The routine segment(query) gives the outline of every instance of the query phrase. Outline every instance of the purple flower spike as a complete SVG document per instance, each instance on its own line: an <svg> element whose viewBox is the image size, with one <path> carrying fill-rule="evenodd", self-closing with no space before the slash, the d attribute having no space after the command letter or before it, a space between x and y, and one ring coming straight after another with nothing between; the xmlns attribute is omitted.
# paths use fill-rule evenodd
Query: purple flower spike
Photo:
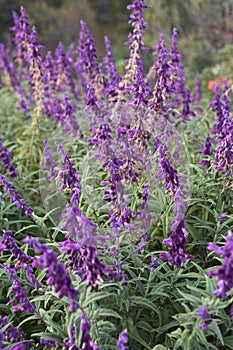
<svg viewBox="0 0 233 350"><path fill-rule="evenodd" d="M15 68L13 63L8 58L5 45L2 43L0 43L0 70L1 74L3 71L5 75L9 84L10 88L19 93L20 89L19 75L17 72Z"/></svg>
<svg viewBox="0 0 233 350"><path fill-rule="evenodd" d="M157 139L154 144L155 144L155 150L158 149L159 153L159 155L158 162L161 168L159 170L155 176L157 177L155 178L160 178L160 177L164 178L166 183L165 188L168 193L173 197L178 189L179 189L181 180L180 179L177 171L172 164L172 163L167 156L165 152L164 148L162 144L157 144Z"/></svg>
<svg viewBox="0 0 233 350"><path fill-rule="evenodd" d="M23 331L19 331L18 328L11 324L4 330L3 335L3 339L8 342L13 343L22 341L24 337L24 333ZM8 319L6 315L5 317L1 318L0 316L0 329L4 327L8 324ZM1 347L0 349L2 349Z"/></svg>
<svg viewBox="0 0 233 350"><path fill-rule="evenodd" d="M12 32L13 30L15 37L14 35L15 51L15 58L19 65L22 66L23 64L23 58L24 60L27 54L27 46L29 42L29 38L31 33L29 21L25 10L22 6L20 9L20 16L19 18L15 11L14 13L13 11L14 25L12 28Z"/></svg>
<svg viewBox="0 0 233 350"><path fill-rule="evenodd" d="M193 260L194 256L188 254L185 247L188 242L188 233L186 229L185 214L186 208L187 210L187 205L183 197L185 192L183 187L185 182L178 174L177 170L173 166L171 162L168 158L163 147L157 139L154 144L155 144L155 150L158 149L159 151L159 157L158 162L161 167L157 173L156 177L162 177L166 183L165 188L170 195L175 204L174 211L176 215L172 225L172 232L169 238L165 239L163 242L163 244L169 247L169 252L160 254L159 257L163 260L170 261L173 265L177 265L178 267L182 267L187 259Z"/></svg>
<svg viewBox="0 0 233 350"><path fill-rule="evenodd" d="M163 244L169 247L170 248L168 253L162 253L159 255L160 259L169 261L174 265L181 267L183 266L187 259L193 260L195 256L188 254L185 248L185 247L188 242L187 237L188 239L188 233L186 229L186 224L184 218L180 220L180 215L177 215L172 225L172 232L171 236L163 241Z"/></svg>
<svg viewBox="0 0 233 350"><path fill-rule="evenodd" d="M81 327L80 327L82 334L79 350L98 350L99 348L93 341L89 333L91 327L90 324L87 319L85 312L83 312L83 313L80 317L82 322L81 323Z"/></svg>
<svg viewBox="0 0 233 350"><path fill-rule="evenodd" d="M204 322L202 322L199 326L199 328L203 330L207 330L208 326L212 321L212 317L208 310L206 306L204 306L200 308L197 314Z"/></svg>
<svg viewBox="0 0 233 350"><path fill-rule="evenodd" d="M10 251L14 257L14 258L18 259L21 263L32 264L33 260L33 258L26 254L25 253L16 243L12 236L12 231L8 230L9 231L5 231L2 236L2 241L1 243L5 245L6 249Z"/></svg>
<svg viewBox="0 0 233 350"><path fill-rule="evenodd" d="M0 137L0 161L2 162L9 173L10 177L12 177L13 178L18 176L18 172L17 171L12 163L12 162L11 158L13 154L12 152L8 150L8 148L3 145L2 140Z"/></svg>
<svg viewBox="0 0 233 350"><path fill-rule="evenodd" d="M224 260L222 264L219 268L215 270L211 270L207 271L207 275L213 277L211 276L215 276L217 280L217 284L218 288L214 293L216 297L224 299L226 299L227 293L229 291L233 288L233 275L232 271L233 259L233 232L230 231L227 235L226 238L226 244L224 247L220 247L212 243L209 243L208 248L209 250L213 251L217 254L222 256Z"/></svg>
<svg viewBox="0 0 233 350"><path fill-rule="evenodd" d="M121 350L128 350L129 348L129 347L125 345L128 341L128 333L127 329L126 329L122 331L119 335L117 343L117 347Z"/></svg>
<svg viewBox="0 0 233 350"><path fill-rule="evenodd" d="M182 112L180 116L181 118L182 116L183 120L187 121L190 119L187 117L191 116L195 116L195 114L191 109L191 101L192 103L191 93L190 89L186 89L184 93L184 97L183 104Z"/></svg>
<svg viewBox="0 0 233 350"><path fill-rule="evenodd" d="M25 289L22 284L22 281L16 276L15 269L6 266L5 265L4 270L9 273L9 280L13 280L13 286L11 290L11 293L15 293L15 296L6 304L9 305L15 302L15 301L19 302L20 305L14 306L12 306L12 310L13 312L20 311L24 311L27 313L32 313L35 311L35 307L29 300L27 296L27 293Z"/></svg>
<svg viewBox="0 0 233 350"><path fill-rule="evenodd" d="M212 144L212 140L209 134L208 135L206 139L204 148L201 150L203 154L207 156L205 160L204 158L200 163L202 165L207 168L209 168L211 166L210 157L212 155L213 151Z"/></svg>
<svg viewBox="0 0 233 350"><path fill-rule="evenodd" d="M150 268L151 273L154 269L155 266L156 268L159 264L157 258L153 257L151 258L151 262L149 266Z"/></svg>
<svg viewBox="0 0 233 350"><path fill-rule="evenodd" d="M48 347L56 347L56 342L52 339L47 339L41 338L40 340L40 344L46 345Z"/></svg>
<svg viewBox="0 0 233 350"><path fill-rule="evenodd" d="M78 97L78 93L77 93L75 84L72 76L72 72L70 63L69 61L73 58L69 58L68 54L66 53L64 45L60 42L55 52L54 67L55 67L56 87L56 91L60 93L60 91L64 93L68 87L71 92L76 99Z"/></svg>
<svg viewBox="0 0 233 350"><path fill-rule="evenodd" d="M75 65L76 65L77 71L81 73L81 79L85 78L87 87L87 81L93 85L96 89L96 92L101 95L102 93L102 88L105 88L105 79L101 72L100 66L97 60L97 52L95 46L94 40L90 33L88 28L85 22L81 20L80 22L82 30L80 33L79 49L78 51L79 57Z"/></svg>
<svg viewBox="0 0 233 350"><path fill-rule="evenodd" d="M47 268L47 285L54 286L55 292L58 293L58 298L60 299L64 296L68 297L71 302L69 311L74 312L78 307L77 297L79 292L73 287L71 279L67 272L65 267L58 259L57 254L53 250L48 248L46 244L40 243L37 238L33 238L27 237L22 241L32 246L33 246L35 253L43 252L39 258L34 259L32 266L40 269Z"/></svg>
<svg viewBox="0 0 233 350"><path fill-rule="evenodd" d="M152 93L150 89L145 82L144 77L144 75L140 66L140 64L135 75L135 77L134 84L125 89L128 91L132 93L133 99L127 103L128 105L132 106L136 105L137 106L147 106L148 102L148 98L152 96Z"/></svg>
<svg viewBox="0 0 233 350"><path fill-rule="evenodd" d="M144 5L144 0L132 0L132 4L128 5L127 9L133 11L130 15L130 19L129 23L132 24L133 32L129 34L129 42L125 44L128 45L130 49L130 56L127 61L127 65L125 69L126 71L125 75L120 83L119 87L122 93L126 87L134 80L139 67L142 64L140 63L141 59L140 54L141 50L147 51L147 49L144 45L143 39L144 33L145 27L146 29L147 24L144 20L143 16L144 12L144 9L149 6Z"/></svg>
<svg viewBox="0 0 233 350"><path fill-rule="evenodd" d="M178 46L178 33L176 28L173 29L172 40L172 45L170 51L170 57L171 59L169 63L171 78L170 76L171 81L172 91L176 94L180 94L184 96L185 92L185 77L184 68L182 64L180 63L182 59L182 56L179 51ZM179 104L179 99L177 101Z"/></svg>
<svg viewBox="0 0 233 350"><path fill-rule="evenodd" d="M106 48L107 56L103 58L103 64L107 78L107 85L105 89L106 92L108 97L110 101L116 101L117 95L117 90L119 86L119 82L121 81L121 78L116 68L114 59L110 42L107 36L105 36L104 41L105 39L105 44Z"/></svg>
<svg viewBox="0 0 233 350"><path fill-rule="evenodd" d="M226 214L228 213L224 213L220 214L220 216L218 218L219 222L222 223L226 220L228 215Z"/></svg>
<svg viewBox="0 0 233 350"><path fill-rule="evenodd" d="M22 199L21 195L17 194L14 189L12 183L7 180L4 176L0 174L0 183L3 185L6 192L10 197L10 202L12 203L16 202L17 209L18 208L23 208L25 209L25 213L26 215L30 215L33 213L33 209L27 206L27 205Z"/></svg>
<svg viewBox="0 0 233 350"><path fill-rule="evenodd" d="M83 246L79 243L74 242L70 240L65 241L59 244L61 247L61 251L62 251L69 256L69 262L68 266L71 267L75 274L77 274L82 277L81 282L86 281L91 291L98 291L100 286L103 282L103 278L106 277L106 273L111 270L108 268L99 260L96 247L90 246Z"/></svg>
<svg viewBox="0 0 233 350"><path fill-rule="evenodd" d="M75 327L71 324L70 329L71 338L65 338L63 341L63 342L65 346L65 350L75 350L77 349L76 344L76 331Z"/></svg>
<svg viewBox="0 0 233 350"><path fill-rule="evenodd" d="M165 44L162 34L159 39L158 52L158 56L157 61L154 66L157 73L157 80L154 89L153 93L153 97L150 102L149 106L153 111L159 112L163 114L165 118L168 118L167 111L168 107L164 105L172 91L170 83L170 67L168 62L169 54L165 46Z"/></svg>

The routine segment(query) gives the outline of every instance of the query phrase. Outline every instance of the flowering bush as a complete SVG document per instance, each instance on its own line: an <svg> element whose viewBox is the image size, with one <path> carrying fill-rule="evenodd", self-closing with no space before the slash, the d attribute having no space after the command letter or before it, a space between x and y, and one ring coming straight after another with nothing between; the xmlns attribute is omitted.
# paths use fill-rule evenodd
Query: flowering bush
<svg viewBox="0 0 233 350"><path fill-rule="evenodd" d="M99 63L94 41L86 24L82 20L78 46L71 45L67 50L61 42L53 55L38 42L36 29L31 27L24 8L14 15L12 52L2 43L0 47L1 98L0 181L1 186L0 299L0 349L63 349L67 350L128 349L233 349L232 318L232 193L232 138L233 132L230 100L231 88L225 79L221 92L216 84L213 101L203 99L199 74L194 92L188 87L178 43L178 31L173 29L172 46L168 49L162 35L155 51L155 62L149 71L145 73L141 51L151 54L142 39L145 31L144 10L150 11L143 0L133 0L128 7L132 31L129 35L129 58L126 63L124 76L120 76L116 67L109 40L105 36L106 56Z"/></svg>

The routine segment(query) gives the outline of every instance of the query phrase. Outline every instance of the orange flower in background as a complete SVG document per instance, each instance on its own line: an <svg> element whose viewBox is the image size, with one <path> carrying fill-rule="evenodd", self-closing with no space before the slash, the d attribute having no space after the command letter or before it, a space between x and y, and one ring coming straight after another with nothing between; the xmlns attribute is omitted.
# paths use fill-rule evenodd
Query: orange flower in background
<svg viewBox="0 0 233 350"><path fill-rule="evenodd" d="M211 80L209 81L208 85L208 89L212 91L214 91L215 88L218 83L219 88L223 88L224 84L230 85L228 84L230 84L230 80L226 77L225 76L221 76L218 80L219 81Z"/></svg>
<svg viewBox="0 0 233 350"><path fill-rule="evenodd" d="M212 80L210 82L209 80L208 89L214 91L215 87L217 83L216 81Z"/></svg>

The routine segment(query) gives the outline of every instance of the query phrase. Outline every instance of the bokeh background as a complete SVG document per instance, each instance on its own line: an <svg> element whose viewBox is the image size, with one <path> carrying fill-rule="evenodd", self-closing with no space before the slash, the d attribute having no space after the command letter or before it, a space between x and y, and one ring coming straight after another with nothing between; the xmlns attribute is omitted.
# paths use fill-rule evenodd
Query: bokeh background
<svg viewBox="0 0 233 350"><path fill-rule="evenodd" d="M149 0L144 2L152 7L144 12L148 26L145 35L145 44L151 48L157 44L159 36L162 32L169 47L173 27L178 28L179 38L179 47L184 57L184 65L192 72L203 72L209 75L226 75L230 78L233 62L233 0ZM111 41L118 68L121 69L124 63L124 59L128 57L128 48L124 45L131 27L128 23L129 13L126 8L130 0L4 0L0 0L0 41L8 42L10 35L9 28L12 27L12 10L19 11L20 6L24 6L30 19L30 23L36 26L39 34L40 42L45 45L47 49L54 51L60 40L67 46L72 42L76 44L78 40L81 18L87 23L94 38L100 58L104 55L104 35L108 35ZM151 58L145 61L146 65L151 65Z"/></svg>

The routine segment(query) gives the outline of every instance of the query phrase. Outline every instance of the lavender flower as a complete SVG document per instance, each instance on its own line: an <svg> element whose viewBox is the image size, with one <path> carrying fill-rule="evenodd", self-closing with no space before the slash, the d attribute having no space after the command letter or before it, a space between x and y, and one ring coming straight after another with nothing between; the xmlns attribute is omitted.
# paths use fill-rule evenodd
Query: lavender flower
<svg viewBox="0 0 233 350"><path fill-rule="evenodd" d="M24 208L25 210L25 215L30 215L34 212L33 208L28 207L27 205L22 199L21 195L17 194L14 188L13 187L12 183L7 180L4 176L0 174L0 183L2 183L6 192L10 197L10 202L12 203L17 202L17 208Z"/></svg>
<svg viewBox="0 0 233 350"><path fill-rule="evenodd" d="M63 341L63 342L65 346L65 350L77 350L76 343L76 331L75 327L71 324L70 329L71 338L65 338Z"/></svg>
<svg viewBox="0 0 233 350"><path fill-rule="evenodd" d="M165 239L162 243L170 248L168 253L162 253L158 256L163 260L166 260L171 262L174 265L176 265L181 268L187 259L193 260L195 256L188 254L185 248L185 247L188 242L187 237L188 239L188 233L186 229L185 217L181 218L181 214L178 214L175 219L172 225L172 233L169 238Z"/></svg>
<svg viewBox="0 0 233 350"><path fill-rule="evenodd" d="M44 92L46 96L48 99L55 95L56 87L56 82L57 78L55 68L56 70L55 62L50 51L46 54L44 61L43 62L43 67L42 74L43 78Z"/></svg>
<svg viewBox="0 0 233 350"><path fill-rule="evenodd" d="M206 159L204 159L199 163L205 167L209 168L211 166L210 157L212 155L213 151L212 144L212 140L209 134L208 135L206 139L204 148L202 150L202 154L203 154L207 156Z"/></svg>
<svg viewBox="0 0 233 350"><path fill-rule="evenodd" d="M221 131L219 134L218 141L218 145L216 151L214 162L214 163L217 168L217 172L225 170L228 177L232 174L232 170L231 167L233 163L233 151L232 147L233 139L233 124L232 115L230 115L227 111L223 111L223 118L224 118Z"/></svg>
<svg viewBox="0 0 233 350"><path fill-rule="evenodd" d="M133 97L132 101L127 102L128 105L133 106L131 105L142 106L147 106L149 97L153 94L152 93L150 89L146 83L145 84L144 76L141 65L140 64L135 75L135 79L132 85L126 88L126 91L132 92L131 93Z"/></svg>
<svg viewBox="0 0 233 350"><path fill-rule="evenodd" d="M226 220L228 215L226 214L228 213L223 212L225 213L220 214L218 218L219 222L222 223Z"/></svg>
<svg viewBox="0 0 233 350"><path fill-rule="evenodd" d="M97 249L92 246L83 246L79 243L74 242L70 240L66 240L66 241L58 244L61 246L61 251L62 251L69 256L69 262L67 266L71 267L74 272L75 273L82 277L81 283L82 282L86 281L91 291L98 291L99 287L103 282L103 277L107 276L106 272L111 270L105 266L99 259L97 253Z"/></svg>
<svg viewBox="0 0 233 350"><path fill-rule="evenodd" d="M139 227L145 231L147 230L147 228L149 228L152 217L148 210L149 192L149 186L147 182L144 186L142 194L142 201L141 208L141 212L137 212L135 213L136 217L142 219L142 221ZM144 231L144 236L145 234L145 232Z"/></svg>
<svg viewBox="0 0 233 350"><path fill-rule="evenodd" d="M60 187L60 191L70 190L72 195L70 201L74 203L75 205L79 205L80 199L81 190L80 177L74 167L74 163L70 161L71 156L68 154L66 154L64 150L62 145L58 143L56 143L58 152L63 155L63 163L65 164L65 168L60 169L57 176L56 180L62 182L62 184Z"/></svg>
<svg viewBox="0 0 233 350"><path fill-rule="evenodd" d="M14 25L11 30L15 33L15 36L13 40L15 44L16 48L15 54L15 58L18 62L21 67L23 63L23 59L25 58L27 50L27 46L31 32L28 17L24 8L22 6L20 9L20 17L18 17L17 13L13 11Z"/></svg>
<svg viewBox="0 0 233 350"><path fill-rule="evenodd" d="M129 348L129 347L125 345L128 341L128 333L127 329L126 329L122 331L119 335L117 343L117 347L121 350L128 350Z"/></svg>
<svg viewBox="0 0 233 350"><path fill-rule="evenodd" d="M2 236L2 240L1 244L3 245L5 249L9 250L16 259L20 262L20 266L26 270L26 274L29 280L34 286L37 289L39 289L40 285L38 281L35 277L33 273L33 269L29 266L33 263L33 258L25 253L17 244L13 238L12 235L12 231L9 230L4 232ZM0 250L1 252L1 247Z"/></svg>
<svg viewBox="0 0 233 350"><path fill-rule="evenodd" d="M207 275L213 277L211 276L215 276L217 280L217 283L218 289L214 291L215 296L226 300L227 292L230 291L232 287L233 289L233 276L231 266L232 268L233 260L233 232L229 231L226 237L226 244L224 247L220 247L212 243L209 243L208 248L208 250L215 251L216 254L221 255L224 260L221 266L215 270L211 270L207 271Z"/></svg>
<svg viewBox="0 0 233 350"><path fill-rule="evenodd" d="M16 70L13 64L9 59L7 55L5 45L2 43L0 43L0 70L5 73L7 85L9 87L13 90L17 92L21 91L20 90L19 75Z"/></svg>
<svg viewBox="0 0 233 350"><path fill-rule="evenodd" d="M51 148L46 139L43 141L44 149L45 163L43 169L43 171L45 171L48 173L46 177L46 180L50 180L51 181L57 177L58 175L58 165L56 161L54 159Z"/></svg>
<svg viewBox="0 0 233 350"><path fill-rule="evenodd" d="M218 84L216 84L215 91L215 96L213 101L211 101L210 106L216 113L217 117L217 120L212 130L213 135L214 134L218 134L221 133L222 127L224 121L224 117L223 113L224 107L221 97Z"/></svg>
<svg viewBox="0 0 233 350"><path fill-rule="evenodd" d="M33 258L29 256L20 248L19 247L15 241L12 236L12 231L8 230L9 231L5 231L2 236L2 241L1 243L5 245L5 248L11 252L13 256L21 262L21 263L32 264L33 260Z"/></svg>
<svg viewBox="0 0 233 350"><path fill-rule="evenodd" d="M128 60L127 59L127 64L125 68L125 74L119 84L118 96L118 100L121 101L124 94L127 86L134 82L135 77L138 70L141 64L141 60L140 55L141 50L147 51L147 49L144 45L143 38L144 34L144 30L148 24L144 20L143 16L144 12L144 9L148 7L147 5L144 5L144 0L132 0L132 4L127 6L127 9L133 11L130 15L130 19L129 23L132 24L133 32L129 34L129 42L125 44L130 47L130 56Z"/></svg>
<svg viewBox="0 0 233 350"><path fill-rule="evenodd" d="M42 113L44 96L43 92L42 73L42 65L41 63L42 59L40 51L45 48L38 42L37 36L37 32L35 27L33 27L29 38L29 42L27 46L27 52L25 56L26 60L29 62L30 80L32 95L34 99L36 106L36 115L33 121L33 125L37 125L39 119Z"/></svg>
<svg viewBox="0 0 233 350"><path fill-rule="evenodd" d="M40 340L40 344L46 345L48 347L56 347L56 342L52 339L47 339L41 338Z"/></svg>
<svg viewBox="0 0 233 350"><path fill-rule="evenodd" d="M69 97L65 95L63 99L63 107L61 104L59 100L56 100L55 108L53 108L53 109L55 113L54 117L55 121L60 123L62 129L64 133L70 134L76 137L83 137L83 134L77 121L75 115L75 110L74 106L70 103L70 99Z"/></svg>
<svg viewBox="0 0 233 350"><path fill-rule="evenodd" d="M11 290L11 293L15 293L15 296L6 304L9 305L16 301L20 303L20 305L14 306L12 306L12 310L13 312L20 311L24 311L27 313L32 313L35 311L35 307L29 300L27 296L27 292L23 286L22 281L16 276L15 269L7 267L5 265L4 270L9 273L9 279L13 281L13 286Z"/></svg>
<svg viewBox="0 0 233 350"><path fill-rule="evenodd" d="M8 150L8 148L3 145L2 140L0 137L0 161L2 162L9 173L10 177L12 177L13 178L18 176L18 172L17 171L12 163L12 162L11 158L13 154L12 152Z"/></svg>
<svg viewBox="0 0 233 350"><path fill-rule="evenodd" d="M165 44L162 34L159 39L158 54L158 58L155 64L155 69L157 73L157 80L153 92L153 97L150 102L149 106L153 111L159 112L163 114L165 118L168 118L167 111L167 106L165 106L165 102L166 102L171 91L170 80L170 67L168 62L169 54L165 46Z"/></svg>
<svg viewBox="0 0 233 350"><path fill-rule="evenodd" d="M212 322L212 317L208 310L206 306L204 306L200 308L197 314L204 322L202 322L199 326L200 329L205 330L207 329L209 324Z"/></svg>
<svg viewBox="0 0 233 350"><path fill-rule="evenodd" d="M61 299L64 296L68 297L71 302L69 310L70 312L74 312L78 306L77 300L78 292L72 285L72 281L66 270L65 266L59 261L57 255L53 250L48 248L46 244L40 243L37 238L33 238L27 237L22 241L34 247L35 253L43 252L41 256L33 261L32 266L38 268L47 268L47 285L54 286L55 292L59 293L57 298Z"/></svg>
<svg viewBox="0 0 233 350"><path fill-rule="evenodd" d="M117 97L117 90L119 86L119 82L121 81L121 78L116 68L114 59L110 42L107 36L104 37L105 42L107 57L106 55L103 59L103 63L105 71L105 75L107 76L106 86L105 90L110 101L116 101Z"/></svg>
<svg viewBox="0 0 233 350"><path fill-rule="evenodd" d="M87 319L85 312L84 311L80 317L82 322L81 321L81 325L80 329L82 333L82 335L79 350L98 350L99 348L93 341L91 337L89 332L91 327L90 324Z"/></svg>
<svg viewBox="0 0 233 350"><path fill-rule="evenodd" d="M183 107L182 110L180 117L184 118L183 119L183 120L187 121L190 119L187 117L191 116L195 116L195 113L191 110L190 106L192 101L191 94L191 93L190 89L186 89L184 93Z"/></svg>
<svg viewBox="0 0 233 350"><path fill-rule="evenodd" d="M151 261L149 266L150 268L151 273L154 269L154 267L157 267L158 266L158 262L157 258L153 257L151 257Z"/></svg>
<svg viewBox="0 0 233 350"><path fill-rule="evenodd" d="M78 54L78 58L76 62L74 63L74 67L76 70L78 77L80 80L80 84L83 88L85 90L87 83L86 74L86 70L87 60L88 60L86 56L85 37L83 31L80 31L79 35L78 48L77 52Z"/></svg>
<svg viewBox="0 0 233 350"><path fill-rule="evenodd" d="M178 33L176 28L173 29L172 40L172 45L170 50L169 73L170 73L171 87L173 93L178 94L184 95L185 93L185 77L184 68L182 64L179 62L182 60L182 56L179 51L178 46ZM179 104L179 99L177 101Z"/></svg>
<svg viewBox="0 0 233 350"><path fill-rule="evenodd" d="M158 140L155 140L155 149L154 151L158 150L159 152L159 157L157 161L160 166L160 168L155 176L157 178L164 178L166 184L165 187L166 191L173 197L178 189L179 189L181 180L176 169L174 167L169 159L166 154L164 148L162 144L158 143Z"/></svg>
<svg viewBox="0 0 233 350"><path fill-rule="evenodd" d="M9 349L10 350L26 350L27 344L23 343L16 345Z"/></svg>
<svg viewBox="0 0 233 350"><path fill-rule="evenodd" d="M81 46L78 51L79 55L78 61L76 63L76 67L79 67L77 71L81 71L81 77L85 76L86 81L90 82L95 88L97 96L102 96L104 89L106 86L105 78L101 72L100 66L97 60L97 54L93 37L92 37L86 24L83 20L79 23L81 24L82 31L80 35L80 44Z"/></svg>
<svg viewBox="0 0 233 350"><path fill-rule="evenodd" d="M4 330L3 335L4 333L3 339L8 342L11 343L19 342L22 341L25 335L23 331L19 331L18 328L11 324ZM1 329L7 325L9 323L8 318L6 315L5 317L1 318L0 316L0 329Z"/></svg>
<svg viewBox="0 0 233 350"><path fill-rule="evenodd" d="M10 321L7 316L3 317L0 317L0 349L4 349L2 340L11 344L19 342L21 343L12 347L7 347L7 349L12 350L26 350L26 348L30 347L30 349L34 349L33 343L30 341L24 341L24 337L25 335L23 331L21 331L16 327L11 324Z"/></svg>
<svg viewBox="0 0 233 350"><path fill-rule="evenodd" d="M162 168L157 172L156 177L161 176L165 179L166 184L165 189L167 190L175 204L174 211L176 215L172 225L172 232L169 238L165 239L162 243L169 247L169 253L163 253L159 255L162 260L170 261L173 265L177 265L178 267L182 267L184 263L187 259L193 260L194 256L188 254L185 247L188 242L188 233L186 229L185 213L187 206L186 202L184 200L184 180L179 177L177 171L173 166L171 162L166 155L163 147L159 142L159 140L155 140L155 149L159 150L160 158L159 156L158 162Z"/></svg>
<svg viewBox="0 0 233 350"><path fill-rule="evenodd" d="M70 66L70 61L72 61L72 57L69 57L67 53L65 51L64 45L60 42L56 50L55 51L55 57L54 62L55 72L54 72L56 79L56 91L60 91L64 93L68 86L72 93L75 98L79 97L78 96L75 85L72 75L71 64Z"/></svg>

